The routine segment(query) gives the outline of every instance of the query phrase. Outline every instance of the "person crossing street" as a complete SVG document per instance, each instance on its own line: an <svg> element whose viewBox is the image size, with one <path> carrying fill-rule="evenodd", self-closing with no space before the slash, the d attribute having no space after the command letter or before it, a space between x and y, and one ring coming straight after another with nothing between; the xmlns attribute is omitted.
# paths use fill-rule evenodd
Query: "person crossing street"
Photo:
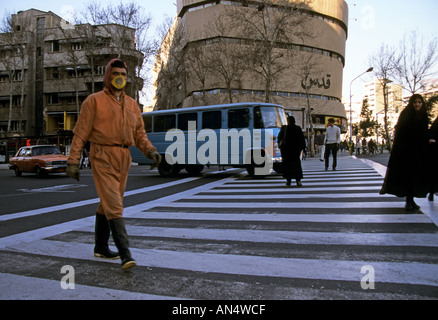
<svg viewBox="0 0 438 320"><path fill-rule="evenodd" d="M159 165L161 158L156 149L147 138L140 110L136 101L125 93L127 74L128 69L126 63L119 59L113 59L108 63L104 76L105 87L102 91L92 94L83 102L79 118L73 131L74 136L69 157L67 163L67 176L79 180L80 176L79 166L82 150L87 142L91 142L90 157L95 184L100 200L96 215L95 236L95 245L94 252L95 256L111 259L121 258L123 269L133 268L137 264L132 257L129 248L129 241L123 218L123 198L126 186L128 174L132 160L129 147L136 146L144 155L153 160L155 166ZM119 254L111 251L108 246L110 231Z"/></svg>
<svg viewBox="0 0 438 320"><path fill-rule="evenodd" d="M325 152L324 156L325 160L325 170L328 170L329 166L329 158L331 153L333 158L333 162L332 166L333 170L336 170L337 164L337 152L339 149L339 147L341 140L340 134L341 136L340 128L334 125L335 121L332 117L328 121L328 126L326 132L324 144L325 144Z"/></svg>

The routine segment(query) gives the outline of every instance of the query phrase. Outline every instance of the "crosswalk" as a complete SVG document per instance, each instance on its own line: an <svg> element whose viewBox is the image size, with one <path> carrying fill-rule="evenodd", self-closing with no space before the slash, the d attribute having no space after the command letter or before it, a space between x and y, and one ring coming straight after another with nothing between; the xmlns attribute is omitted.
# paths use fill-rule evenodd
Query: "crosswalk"
<svg viewBox="0 0 438 320"><path fill-rule="evenodd" d="M2 288L10 288L0 292L0 299L239 299L289 300L295 299L438 299L438 227L425 214L407 214L404 210L404 200L391 196L378 194L384 178L374 169L356 158L344 157L339 160L339 171L325 171L318 159L309 159L303 162L304 176L302 187L286 187L284 179L278 175L271 175L262 179L252 179L243 174L219 180L156 200L126 208L125 217L133 255L139 265L130 272L120 271L119 261L103 261L92 256L94 237L94 219L87 218L11 237L0 239L0 283ZM64 275L60 270L65 264L74 268L75 289L64 290L59 283Z"/></svg>

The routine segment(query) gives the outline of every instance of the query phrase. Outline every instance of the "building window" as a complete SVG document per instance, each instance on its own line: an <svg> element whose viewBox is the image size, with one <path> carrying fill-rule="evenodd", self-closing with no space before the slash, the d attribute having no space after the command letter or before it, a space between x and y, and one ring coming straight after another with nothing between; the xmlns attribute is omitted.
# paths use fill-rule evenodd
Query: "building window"
<svg viewBox="0 0 438 320"><path fill-rule="evenodd" d="M15 95L14 97L13 95L13 105L14 107L18 107L22 105L22 97L20 96Z"/></svg>
<svg viewBox="0 0 438 320"><path fill-rule="evenodd" d="M54 68L48 68L46 72L47 78L48 79L58 79L60 78L59 69L56 67L52 67Z"/></svg>
<svg viewBox="0 0 438 320"><path fill-rule="evenodd" d="M50 105L55 105L59 104L59 102L58 93L51 93L47 95L47 104Z"/></svg>
<svg viewBox="0 0 438 320"><path fill-rule="evenodd" d="M72 43L71 46L71 50L75 51L82 50L82 43L78 42L76 43Z"/></svg>
<svg viewBox="0 0 438 320"><path fill-rule="evenodd" d="M22 70L15 70L15 71L13 75L13 81L22 81Z"/></svg>
<svg viewBox="0 0 438 320"><path fill-rule="evenodd" d="M99 66L95 68L95 75L104 75L106 67L104 66Z"/></svg>
<svg viewBox="0 0 438 320"><path fill-rule="evenodd" d="M20 121L11 121L11 130L9 131L14 132L24 131L25 126L25 122L23 121L22 120L21 131L20 128Z"/></svg>
<svg viewBox="0 0 438 320"><path fill-rule="evenodd" d="M50 52L59 52L60 50L60 45L58 40L57 40L50 42Z"/></svg>
<svg viewBox="0 0 438 320"><path fill-rule="evenodd" d="M67 68L69 77L71 78L75 78L76 76L79 77L84 77L85 75L85 70L83 69L77 69L75 73L75 70L72 68Z"/></svg>

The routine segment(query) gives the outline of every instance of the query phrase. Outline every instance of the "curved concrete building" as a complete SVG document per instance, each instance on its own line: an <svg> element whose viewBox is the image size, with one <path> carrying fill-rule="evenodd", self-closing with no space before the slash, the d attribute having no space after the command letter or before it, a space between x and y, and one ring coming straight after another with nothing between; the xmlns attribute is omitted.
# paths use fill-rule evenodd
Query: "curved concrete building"
<svg viewBox="0 0 438 320"><path fill-rule="evenodd" d="M160 73L176 63L171 63L175 56L169 53L171 46L163 47L157 59L157 82L156 109L198 106L224 103L256 101L277 103L283 105L295 115L298 123L305 128L309 128L308 111L312 116L312 125L315 130L324 129L328 117L335 117L344 132L348 129L345 108L341 102L346 43L348 32L348 6L344 0L302 0L251 1L243 0L225 1L219 0L211 1L177 0L178 15L173 28L167 35L180 45L182 54L177 79L173 79L173 84ZM178 38L174 35L180 31Z"/></svg>

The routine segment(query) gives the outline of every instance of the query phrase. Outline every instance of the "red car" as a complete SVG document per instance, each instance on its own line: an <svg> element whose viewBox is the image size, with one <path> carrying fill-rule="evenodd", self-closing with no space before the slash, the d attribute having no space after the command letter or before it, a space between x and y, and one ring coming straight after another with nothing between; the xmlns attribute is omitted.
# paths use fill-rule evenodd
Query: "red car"
<svg viewBox="0 0 438 320"><path fill-rule="evenodd" d="M16 176L21 176L23 172L34 173L39 177L45 176L49 173L62 173L66 171L68 157L62 154L56 146L46 145L36 145L34 146L28 146L20 148L14 157L11 158L9 162L9 168L15 171Z"/></svg>

